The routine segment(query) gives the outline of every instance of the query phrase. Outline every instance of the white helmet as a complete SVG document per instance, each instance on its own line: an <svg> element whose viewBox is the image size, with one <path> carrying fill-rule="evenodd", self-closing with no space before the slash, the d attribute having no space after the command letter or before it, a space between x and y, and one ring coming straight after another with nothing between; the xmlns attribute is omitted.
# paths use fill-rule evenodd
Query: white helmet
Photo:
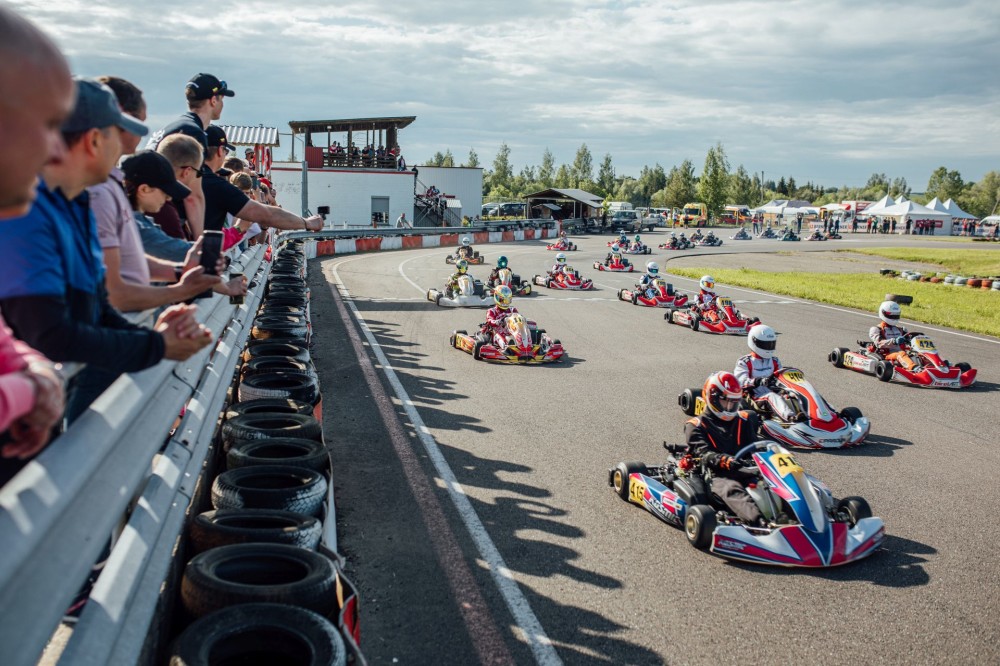
<svg viewBox="0 0 1000 666"><path fill-rule="evenodd" d="M709 275L704 275L700 280L700 287L701 289L709 292L714 291L715 279Z"/></svg>
<svg viewBox="0 0 1000 666"><path fill-rule="evenodd" d="M467 246L471 245L471 239L467 236L462 238L461 242L463 246Z"/></svg>
<svg viewBox="0 0 1000 666"><path fill-rule="evenodd" d="M652 275L658 274L658 266L656 262L647 262L646 268L647 272Z"/></svg>
<svg viewBox="0 0 1000 666"><path fill-rule="evenodd" d="M756 354L762 358L769 359L773 357L776 347L776 334L772 327L761 324L757 324L750 329L748 334L747 341L748 347Z"/></svg>
<svg viewBox="0 0 1000 666"><path fill-rule="evenodd" d="M561 252L556 255L556 262L560 264L565 264L567 259L565 254Z"/></svg>
<svg viewBox="0 0 1000 666"><path fill-rule="evenodd" d="M898 324L901 314L901 309L898 303L891 301L884 301L879 308L879 315L881 320L886 323L892 325Z"/></svg>

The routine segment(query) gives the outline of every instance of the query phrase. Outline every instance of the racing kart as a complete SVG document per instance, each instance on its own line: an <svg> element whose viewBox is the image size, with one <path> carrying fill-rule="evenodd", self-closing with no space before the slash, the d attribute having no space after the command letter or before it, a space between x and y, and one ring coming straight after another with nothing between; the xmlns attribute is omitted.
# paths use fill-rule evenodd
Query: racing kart
<svg viewBox="0 0 1000 666"><path fill-rule="evenodd" d="M526 320L522 315L516 313L507 317L505 329L490 337L481 331L471 336L464 330L457 330L452 333L449 342L452 347L471 354L477 360L508 364L538 364L559 361L566 353L560 341L552 338L542 329L537 328L535 322Z"/></svg>
<svg viewBox="0 0 1000 666"><path fill-rule="evenodd" d="M593 289L593 279L583 279L578 272L567 266L567 269L553 277L551 273L544 275L535 275L532 280L533 284L553 289L566 290L589 290Z"/></svg>
<svg viewBox="0 0 1000 666"><path fill-rule="evenodd" d="M728 297L718 297L715 308L702 313L692 308L678 309L671 307L664 314L664 319L671 323L688 326L693 330L719 334L738 335L745 335L751 327L760 322L758 317L745 318Z"/></svg>
<svg viewBox="0 0 1000 666"><path fill-rule="evenodd" d="M447 293L436 289L429 289L427 293L427 299L439 306L450 307L491 307L494 301L491 294L484 287L483 283L466 274L459 276L457 288Z"/></svg>
<svg viewBox="0 0 1000 666"><path fill-rule="evenodd" d="M460 250L452 254L447 255L445 259L446 264L454 264L464 257L470 265L475 264L483 264L485 261L484 257L480 255L479 251L474 250L470 253L465 253Z"/></svg>
<svg viewBox="0 0 1000 666"><path fill-rule="evenodd" d="M780 239L782 241L800 241L801 239L790 227L785 229Z"/></svg>
<svg viewBox="0 0 1000 666"><path fill-rule="evenodd" d="M836 449L852 447L862 443L870 432L870 422L856 407L847 407L839 412L822 397L798 369L784 368L770 378L769 388L782 395L797 414L803 414L807 417L805 421L785 421L775 414L767 401L755 401L747 390L744 395L743 407L757 412L760 416L760 438L776 441L788 446L813 449ZM685 389L678 397L678 404L688 416L697 416L706 408L701 395L701 387Z"/></svg>
<svg viewBox="0 0 1000 666"><path fill-rule="evenodd" d="M693 243L682 234L681 237L673 238L668 242L658 245L658 249L675 250L681 250L690 249L694 247Z"/></svg>
<svg viewBox="0 0 1000 666"><path fill-rule="evenodd" d="M713 232L709 231L706 235L701 235L700 231L693 234L690 240L695 246L706 246L710 247L721 246L723 243L722 239L715 237Z"/></svg>
<svg viewBox="0 0 1000 666"><path fill-rule="evenodd" d="M627 259L623 258L616 262L613 258L609 258L602 262L594 262L593 267L599 271L622 272L630 272L634 271L634 267Z"/></svg>
<svg viewBox="0 0 1000 666"><path fill-rule="evenodd" d="M645 244L640 242L638 243L632 242L625 247L621 248L621 252L625 254L651 254L651 248Z"/></svg>
<svg viewBox="0 0 1000 666"><path fill-rule="evenodd" d="M913 331L906 336L907 342L902 345L899 353L908 356L915 364L910 370L903 366L897 354L882 354L871 340L858 340L858 351L852 351L846 348L836 348L829 353L828 360L836 367L874 375L883 382L896 381L929 388L966 388L975 382L977 370L964 362L954 364L942 359L933 341L923 333Z"/></svg>
<svg viewBox="0 0 1000 666"><path fill-rule="evenodd" d="M560 240L558 242L546 245L546 250L559 251L573 251L577 250L577 245L567 240L564 242Z"/></svg>
<svg viewBox="0 0 1000 666"><path fill-rule="evenodd" d="M532 288L531 283L523 279L518 275L513 273L510 268L503 268L497 270L498 276L498 280L488 281L486 286L486 290L492 292L492 290L499 286L504 285L509 287L514 295L519 296L526 296L532 294Z"/></svg>
<svg viewBox="0 0 1000 666"><path fill-rule="evenodd" d="M734 457L746 463L743 470L757 476L756 482L746 486L766 522L766 526L749 526L734 515L719 497L711 493L708 481L710 471L682 445L663 444L669 453L664 466L650 466L637 462L623 462L608 471L608 483L623 500L641 506L664 522L683 529L690 545L730 560L789 567L820 568L837 566L860 560L875 552L885 537L884 520L873 516L868 502L860 497L835 498L823 482L805 472L788 451L775 442L759 441L740 450Z"/></svg>
<svg viewBox="0 0 1000 666"><path fill-rule="evenodd" d="M621 289L618 293L619 299L638 305L649 307L683 307L689 299L686 295L675 292L672 284L658 278L653 281L652 286L654 293L652 298L647 298L646 291L641 285L636 285L634 289Z"/></svg>
<svg viewBox="0 0 1000 666"><path fill-rule="evenodd" d="M830 240L837 239L842 239L842 236L838 233L834 231L828 231L826 234L826 238Z"/></svg>
<svg viewBox="0 0 1000 666"><path fill-rule="evenodd" d="M753 240L753 236L747 232L745 228L741 227L736 234L730 237L733 240Z"/></svg>
<svg viewBox="0 0 1000 666"><path fill-rule="evenodd" d="M814 230L810 236L805 240L810 241L826 241L827 237L819 230Z"/></svg>
<svg viewBox="0 0 1000 666"><path fill-rule="evenodd" d="M779 239L778 235L774 231L772 227L768 226L759 234L759 238L770 239Z"/></svg>

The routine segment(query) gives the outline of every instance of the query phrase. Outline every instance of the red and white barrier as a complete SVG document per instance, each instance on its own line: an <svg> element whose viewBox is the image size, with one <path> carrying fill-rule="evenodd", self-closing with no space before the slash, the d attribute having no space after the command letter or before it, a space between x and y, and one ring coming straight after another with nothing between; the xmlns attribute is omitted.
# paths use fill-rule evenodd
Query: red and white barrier
<svg viewBox="0 0 1000 666"><path fill-rule="evenodd" d="M462 237L471 236L474 245L552 238L556 238L559 232L554 229L528 229L513 231L480 231L468 233L436 234L393 236L379 236L331 239L327 240L307 239L304 245L306 259L311 259L322 256L331 256L367 252L375 252L402 249L412 249L455 246L459 245Z"/></svg>

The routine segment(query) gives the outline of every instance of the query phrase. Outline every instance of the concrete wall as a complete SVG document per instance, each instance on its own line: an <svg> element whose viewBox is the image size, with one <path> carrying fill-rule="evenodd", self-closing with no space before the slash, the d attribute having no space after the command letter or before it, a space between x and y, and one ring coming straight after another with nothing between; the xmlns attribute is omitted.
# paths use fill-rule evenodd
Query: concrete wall
<svg viewBox="0 0 1000 666"><path fill-rule="evenodd" d="M461 200L462 206L461 215L466 215L472 218L480 214L482 206L483 172L482 168L418 166L418 179L427 186L436 186L444 195L452 195Z"/></svg>
<svg viewBox="0 0 1000 666"><path fill-rule="evenodd" d="M346 221L348 226L371 226L372 197L389 197L389 224L393 225L400 213L405 212L408 220L412 221L414 217L413 191L414 179L412 172L400 172L387 170L337 169L308 170L308 199L305 207L314 213L322 206L330 206L330 214L326 221L334 226L342 226ZM302 164L291 162L275 162L272 166L272 181L276 189L279 203L290 210L301 212L302 202Z"/></svg>

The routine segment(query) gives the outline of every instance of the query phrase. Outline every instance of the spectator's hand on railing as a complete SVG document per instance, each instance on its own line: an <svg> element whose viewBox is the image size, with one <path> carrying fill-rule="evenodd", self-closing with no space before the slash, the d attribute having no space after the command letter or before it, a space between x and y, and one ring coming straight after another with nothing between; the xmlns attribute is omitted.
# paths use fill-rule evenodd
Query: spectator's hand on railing
<svg viewBox="0 0 1000 666"><path fill-rule="evenodd" d="M195 319L196 306L182 305L175 305L164 311L158 319L154 329L163 336L165 347L164 358L171 360L185 360L204 347L212 341L211 332Z"/></svg>
<svg viewBox="0 0 1000 666"><path fill-rule="evenodd" d="M52 365L46 362L37 361L30 364L22 373L34 384L35 398L33 409L10 426L9 433L13 441L4 446L0 453L3 457L24 459L34 456L47 444L53 427L62 416L65 408L63 385L62 379Z"/></svg>
<svg viewBox="0 0 1000 666"><path fill-rule="evenodd" d="M203 266L197 265L185 272L182 276L176 287L185 298L191 298L207 290L215 289L222 284L221 278L216 275L206 275ZM224 261L223 266L222 270L224 270Z"/></svg>
<svg viewBox="0 0 1000 666"><path fill-rule="evenodd" d="M221 282L214 287L214 291L223 295L231 297L238 296L245 296L247 292L248 284L246 277L241 275L233 278L227 281Z"/></svg>
<svg viewBox="0 0 1000 666"><path fill-rule="evenodd" d="M322 230L324 226L324 221L322 217L318 215L314 215L304 219L305 225L305 230L317 232Z"/></svg>

